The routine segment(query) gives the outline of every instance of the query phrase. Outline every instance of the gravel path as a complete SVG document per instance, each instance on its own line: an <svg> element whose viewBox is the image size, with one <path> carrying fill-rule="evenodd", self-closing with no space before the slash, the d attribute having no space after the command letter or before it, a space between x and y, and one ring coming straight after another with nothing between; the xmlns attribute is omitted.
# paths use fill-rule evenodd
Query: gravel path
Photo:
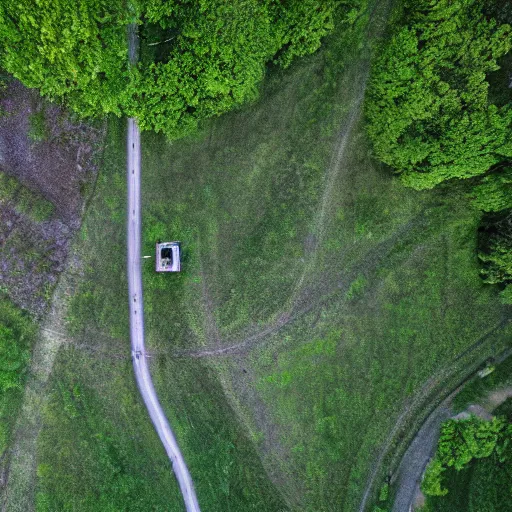
<svg viewBox="0 0 512 512"><path fill-rule="evenodd" d="M138 387L151 419L171 462L174 473L181 489L187 512L200 512L199 506L191 477L178 445L177 441L160 404L150 375L144 341L144 321L143 298L141 266L141 154L140 133L136 120L131 117L128 121L127 150L127 170L128 198L127 237L128 241L127 254L127 265L129 296L130 324L130 332L133 366ZM132 26L129 33L130 61L134 62L136 58L137 36Z"/></svg>
<svg viewBox="0 0 512 512"><path fill-rule="evenodd" d="M488 419L491 412L508 398L512 396L512 386L506 386L490 392L476 404L469 405L464 412L454 416L451 406L451 401L460 388L449 395L430 415L424 423L402 458L398 471L397 492L392 512L409 512L419 492L419 487L424 470L435 451L442 423L451 417L458 418L473 414ZM511 351L507 350L499 359L498 363L511 356Z"/></svg>

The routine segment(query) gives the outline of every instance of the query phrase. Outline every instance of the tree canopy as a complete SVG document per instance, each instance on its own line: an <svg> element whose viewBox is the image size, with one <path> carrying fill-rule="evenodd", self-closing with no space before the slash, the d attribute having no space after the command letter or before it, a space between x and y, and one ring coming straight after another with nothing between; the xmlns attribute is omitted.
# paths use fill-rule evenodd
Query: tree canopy
<svg viewBox="0 0 512 512"><path fill-rule="evenodd" d="M502 295L504 302L512 304L512 210L508 210L497 215L490 216L484 220L483 226L480 232L480 242L479 259L483 262L483 267L481 273L485 282L493 284L502 284L506 287Z"/></svg>
<svg viewBox="0 0 512 512"><path fill-rule="evenodd" d="M320 45L321 38L333 28L333 12L339 2L332 0L320 2L314 0L288 0L284 2L269 0L235 0L228 2L221 0L188 0L163 3L152 0L145 7L145 14L150 22L159 24L173 40L173 44L164 62L152 62L149 67L139 66L134 75L131 91L130 112L139 118L141 126L177 136L193 131L200 120L219 115L257 97L259 84L264 76L266 62L274 60L286 68L296 56L301 56L314 52Z"/></svg>
<svg viewBox="0 0 512 512"><path fill-rule="evenodd" d="M500 462L512 462L509 444L512 439L512 425L508 424L504 418L496 417L491 421L487 421L474 416L463 420L449 419L442 426L436 454L427 468L422 485L422 491L431 496L444 496L449 491L444 487L443 474L448 468L453 468L458 471L463 470L473 459L481 459L496 454Z"/></svg>
<svg viewBox="0 0 512 512"><path fill-rule="evenodd" d="M512 157L512 109L510 104L498 106L489 102L487 74L498 69L497 60L511 49L512 43L511 26L499 23L482 12L483 4L482 0L422 0L405 2L404 15L394 29L389 41L384 45L374 67L366 105L368 131L378 158L395 169L404 184L416 189L426 189L452 178L466 178L483 174L503 160Z"/></svg>
<svg viewBox="0 0 512 512"><path fill-rule="evenodd" d="M470 195L473 205L485 212L497 212L512 208L512 166L506 166L484 176L472 189Z"/></svg>
<svg viewBox="0 0 512 512"><path fill-rule="evenodd" d="M15 2L0 2L0 65L27 86L40 89L40 93L53 99L65 99L74 110L86 116L113 112L120 115L119 97L128 82L126 37L124 27L128 21L125 11L125 3L120 0L57 0L50 2L42 2L34 0L22 0Z"/></svg>
<svg viewBox="0 0 512 512"><path fill-rule="evenodd" d="M332 30L335 10L339 8L348 14L364 2L356 0L231 0L134 0L131 12L121 0L56 0L50 3L36 0L0 3L0 66L30 87L39 88L42 94L65 102L76 112L85 116L97 116L110 113L131 115L138 118L142 128L163 131L169 138L176 138L194 129L200 120L221 114L257 97L259 83L264 76L266 63L272 61L286 68L297 57L309 54L319 49L321 38ZM157 61L141 62L133 71L128 68L126 25L134 21L143 27L149 25L158 26L162 38L168 42L165 55Z"/></svg>

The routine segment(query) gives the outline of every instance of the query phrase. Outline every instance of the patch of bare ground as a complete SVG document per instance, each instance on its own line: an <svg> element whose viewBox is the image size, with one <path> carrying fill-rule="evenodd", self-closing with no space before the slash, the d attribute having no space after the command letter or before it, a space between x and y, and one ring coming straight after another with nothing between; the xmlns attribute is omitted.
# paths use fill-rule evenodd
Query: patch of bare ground
<svg viewBox="0 0 512 512"><path fill-rule="evenodd" d="M58 218L72 228L80 221L83 203L83 188L90 180L96 169L94 163L96 147L103 137L104 127L96 128L89 124L77 121L63 109L42 99L36 90L28 89L16 80L11 80L0 100L0 104L3 114L0 118L0 168L8 174L14 176L34 191L38 192L55 205ZM36 141L31 135L31 116L41 114L43 135Z"/></svg>
<svg viewBox="0 0 512 512"><path fill-rule="evenodd" d="M487 411L491 411L495 409L500 405L506 401L507 399L512 398L512 386L508 386L496 390L489 393L486 398L482 403L482 405Z"/></svg>
<svg viewBox="0 0 512 512"><path fill-rule="evenodd" d="M14 302L38 318L42 317L47 309L53 288L66 260L72 238L80 226L87 196L95 180L101 145L104 135L104 126L97 128L89 124L76 121L65 110L42 99L35 90L28 89L16 80L10 80L5 91L0 95L0 171L15 178L23 185L52 203L55 209L50 219L42 222L37 222L16 210L15 205L0 201L0 285L2 292L7 293ZM37 119L38 133L34 133L34 115Z"/></svg>

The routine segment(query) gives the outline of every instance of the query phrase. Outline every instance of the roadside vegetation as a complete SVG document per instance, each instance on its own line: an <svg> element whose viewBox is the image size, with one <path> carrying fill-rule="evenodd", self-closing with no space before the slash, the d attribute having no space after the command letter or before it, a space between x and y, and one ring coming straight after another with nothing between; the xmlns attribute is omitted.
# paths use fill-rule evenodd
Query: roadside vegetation
<svg viewBox="0 0 512 512"><path fill-rule="evenodd" d="M103 509L182 511L183 503L168 461L137 392L133 378L129 350L127 287L125 271L125 137L124 122L112 119L109 125L101 172L77 248L83 258L85 274L71 302L68 321L72 345L62 349L49 386L52 391L48 407L44 410L44 423L39 441L38 510L63 510L74 507L83 510L97 510L95 498L101 492ZM184 450L203 507L207 510L282 510L282 502L268 481L252 444L237 424L225 402L217 377L201 364L172 362L171 382L166 381L166 393L175 401L169 417L181 440L187 435ZM151 351L153 373L160 364L159 351ZM180 293L171 286L162 291L167 294ZM75 472L76 462L80 460L80 470Z"/></svg>
<svg viewBox="0 0 512 512"><path fill-rule="evenodd" d="M475 512L485 510L491 512L506 512L512 510L510 484L512 477L512 455L511 451L512 431L512 399L509 399L496 409L494 419L488 420L472 417L462 420L450 420L442 425L441 434L435 457L428 466L422 485L422 490L428 497L426 506L421 510L431 512Z"/></svg>

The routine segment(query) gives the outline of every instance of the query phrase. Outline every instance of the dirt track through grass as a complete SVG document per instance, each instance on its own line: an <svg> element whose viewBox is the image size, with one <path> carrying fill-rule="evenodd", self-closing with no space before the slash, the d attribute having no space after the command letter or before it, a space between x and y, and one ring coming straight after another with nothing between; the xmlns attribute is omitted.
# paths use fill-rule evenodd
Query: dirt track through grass
<svg viewBox="0 0 512 512"><path fill-rule="evenodd" d="M365 93L369 72L369 63L363 61L363 70L360 78L361 90L350 110L347 118L339 132L339 136L334 148L332 161L326 173L324 191L313 222L310 236L315 240L307 254L303 272L295 284L293 292L289 300L290 306L277 315L277 320L272 324L238 341L232 342L221 340L214 318L214 308L207 290L206 279L203 272L203 291L205 312L207 320L208 339L215 345L223 345L218 348L186 353L179 353L175 355L188 355L192 357L203 357L227 355L249 348L261 340L274 334L303 314L312 310L315 304L299 305L304 301L300 297L304 290L304 282L314 267L319 246L322 242L326 212L332 199L334 185L343 170L343 159L354 127L361 114L361 108ZM335 287L327 285L321 296L332 293Z"/></svg>
<svg viewBox="0 0 512 512"><path fill-rule="evenodd" d="M394 512L401 512L408 509L413 502L415 497L418 493L422 474L430 458L434 453L442 422L453 416L452 400L460 390L460 385L442 401L427 418L415 436L404 455L397 470L397 491L392 510ZM482 414L485 419L491 419L493 410L503 403L506 399L512 396L512 387L506 386L493 391L489 391L487 395L480 398L475 404L471 404L465 411L469 413ZM498 360L503 360L511 356L509 349Z"/></svg>
<svg viewBox="0 0 512 512"><path fill-rule="evenodd" d="M281 314L276 322L255 333L235 342L224 341L228 346L215 349L203 349L196 351L176 351L173 355L179 357L204 357L227 356L242 353L252 348L258 343L262 343L285 327L317 308L325 306L326 302L331 301L347 291L352 281L359 275L369 276L390 253L398 242L403 243L409 233L422 228L427 223L423 212L395 232L391 237L372 249L343 275L334 280L332 276L317 280L323 284L314 288L301 289L301 297L296 298L294 308L288 312Z"/></svg>

